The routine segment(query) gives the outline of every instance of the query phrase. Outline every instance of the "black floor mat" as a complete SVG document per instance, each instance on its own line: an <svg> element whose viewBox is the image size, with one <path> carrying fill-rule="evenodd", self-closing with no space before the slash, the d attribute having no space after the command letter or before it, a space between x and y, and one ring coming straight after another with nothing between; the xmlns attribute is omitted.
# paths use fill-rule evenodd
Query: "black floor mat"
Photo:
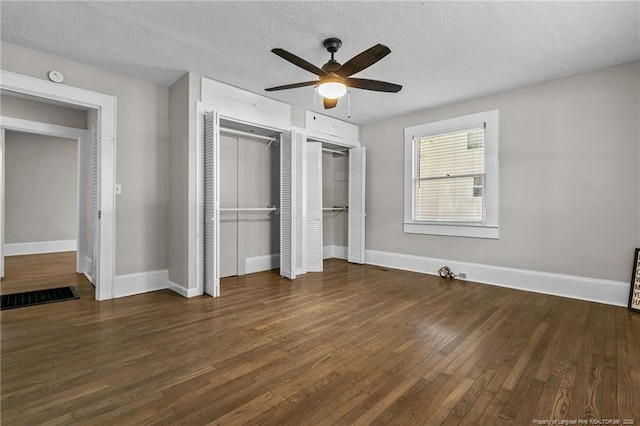
<svg viewBox="0 0 640 426"><path fill-rule="evenodd" d="M69 300L77 299L80 297L74 287L63 287L59 288L49 289L10 294L0 295L0 310L11 309L42 304L52 303Z"/></svg>

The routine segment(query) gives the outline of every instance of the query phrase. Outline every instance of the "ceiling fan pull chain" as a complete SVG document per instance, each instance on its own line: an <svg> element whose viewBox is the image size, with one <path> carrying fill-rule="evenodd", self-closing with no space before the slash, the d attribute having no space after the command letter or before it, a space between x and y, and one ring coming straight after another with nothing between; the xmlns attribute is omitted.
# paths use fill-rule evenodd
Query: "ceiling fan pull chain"
<svg viewBox="0 0 640 426"><path fill-rule="evenodd" d="M317 87L318 86L314 87L314 100L313 105L314 103L314 109L317 109Z"/></svg>
<svg viewBox="0 0 640 426"><path fill-rule="evenodd" d="M351 106L350 95L350 88L347 88L347 97L348 105L347 118L350 118L350 110Z"/></svg>

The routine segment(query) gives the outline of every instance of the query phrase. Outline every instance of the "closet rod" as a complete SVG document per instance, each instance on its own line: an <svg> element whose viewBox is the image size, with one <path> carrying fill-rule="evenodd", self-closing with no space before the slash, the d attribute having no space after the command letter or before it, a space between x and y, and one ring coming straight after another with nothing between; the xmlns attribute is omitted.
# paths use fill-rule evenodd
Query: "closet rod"
<svg viewBox="0 0 640 426"><path fill-rule="evenodd" d="M347 153L346 151L342 151L334 150L326 148L322 148L322 151L328 152L341 155L347 155Z"/></svg>
<svg viewBox="0 0 640 426"><path fill-rule="evenodd" d="M342 207L336 207L324 208L321 210L326 211L347 211L348 209L348 207L346 206Z"/></svg>
<svg viewBox="0 0 640 426"><path fill-rule="evenodd" d="M274 142L279 142L276 138L257 134L228 128L220 127L220 132L235 135L246 136L264 140Z"/></svg>
<svg viewBox="0 0 640 426"><path fill-rule="evenodd" d="M268 207L264 208L219 208L220 211L276 211L279 209L276 207Z"/></svg>

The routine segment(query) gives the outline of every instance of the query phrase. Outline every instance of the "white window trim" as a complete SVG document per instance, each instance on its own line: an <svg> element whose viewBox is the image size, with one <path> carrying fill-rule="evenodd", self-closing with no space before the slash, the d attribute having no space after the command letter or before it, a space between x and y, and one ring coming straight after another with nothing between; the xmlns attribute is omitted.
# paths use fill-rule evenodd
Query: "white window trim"
<svg viewBox="0 0 640 426"><path fill-rule="evenodd" d="M404 232L409 233L499 239L499 184L498 161L498 145L499 111L494 110L406 128L404 133ZM423 137L467 129L482 122L485 127L484 153L485 157L485 174L484 199L485 217L484 224L424 221L417 221L413 219L414 205L414 178L416 163L414 159L414 140Z"/></svg>

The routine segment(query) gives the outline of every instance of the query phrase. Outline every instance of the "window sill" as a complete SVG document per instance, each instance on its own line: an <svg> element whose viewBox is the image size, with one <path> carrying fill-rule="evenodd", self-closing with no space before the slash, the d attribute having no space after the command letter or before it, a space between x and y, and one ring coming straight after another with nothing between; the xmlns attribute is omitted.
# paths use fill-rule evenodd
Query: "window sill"
<svg viewBox="0 0 640 426"><path fill-rule="evenodd" d="M495 239L499 239L499 228L496 226L480 226L458 225L425 224L410 222L404 222L404 233L452 236L478 238Z"/></svg>

